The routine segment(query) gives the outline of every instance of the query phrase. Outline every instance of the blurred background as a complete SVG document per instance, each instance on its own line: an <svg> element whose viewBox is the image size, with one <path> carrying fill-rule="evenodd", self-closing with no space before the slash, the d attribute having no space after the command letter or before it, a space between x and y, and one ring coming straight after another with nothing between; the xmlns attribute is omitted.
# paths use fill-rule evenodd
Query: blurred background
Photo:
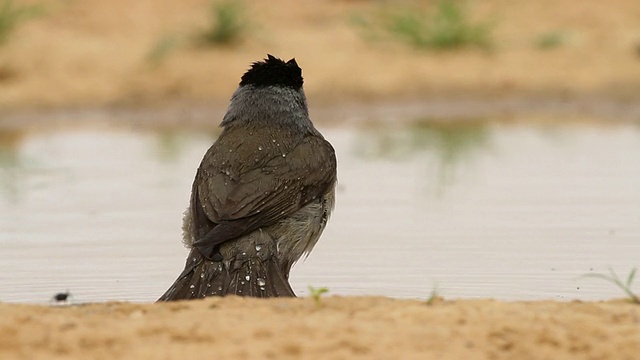
<svg viewBox="0 0 640 360"><path fill-rule="evenodd" d="M70 291L78 302L115 300L152 301L165 291L182 269L187 250L181 245L181 222L195 171L205 151L215 139L229 99L246 68L269 53L284 59L295 57L303 72L312 120L336 149L339 160L337 206L329 225L311 256L292 270L292 284L299 295L307 295L309 286L327 286L333 294L426 298L435 293L445 297L489 297L503 299L598 299L625 296L609 282L584 274L626 277L640 264L640 4L637 0L593 1L422 0L392 1L350 0L298 1L124 0L0 0L0 301L47 302L55 292Z"/></svg>

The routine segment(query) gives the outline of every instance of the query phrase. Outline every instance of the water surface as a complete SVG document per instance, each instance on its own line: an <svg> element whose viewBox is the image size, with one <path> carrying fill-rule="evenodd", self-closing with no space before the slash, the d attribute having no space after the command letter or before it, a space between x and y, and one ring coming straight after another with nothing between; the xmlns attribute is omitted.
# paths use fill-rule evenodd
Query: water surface
<svg viewBox="0 0 640 360"><path fill-rule="evenodd" d="M339 183L336 208L327 229L310 257L293 268L292 285L299 295L306 295L308 285L328 287L332 294L426 298L434 290L446 298L490 297L511 300L557 299L602 299L623 296L622 292L602 280L580 277L587 273L606 273L608 265L623 276L640 264L640 127L632 125L535 126L474 123L459 125L418 122L408 127L376 126L365 128L321 128L338 153ZM181 215L187 205L192 178L203 154L215 138L215 133L133 131L125 129L84 128L40 133L4 131L0 136L0 301L25 302L47 302L55 292L70 290L77 302L114 300L153 301L165 291L182 269L187 251L181 244Z"/></svg>

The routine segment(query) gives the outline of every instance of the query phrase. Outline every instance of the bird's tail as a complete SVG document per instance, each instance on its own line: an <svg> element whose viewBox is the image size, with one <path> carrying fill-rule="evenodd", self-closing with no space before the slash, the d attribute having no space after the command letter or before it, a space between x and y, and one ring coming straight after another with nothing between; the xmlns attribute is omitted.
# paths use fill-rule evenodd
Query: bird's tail
<svg viewBox="0 0 640 360"><path fill-rule="evenodd" d="M210 261L203 257L197 249L193 248L188 256L184 270L169 289L157 301L168 301L201 298L212 296L219 296L232 295L258 297L296 297L286 277L276 262L274 254L268 245L259 243L242 249L235 247L223 251L223 261Z"/></svg>

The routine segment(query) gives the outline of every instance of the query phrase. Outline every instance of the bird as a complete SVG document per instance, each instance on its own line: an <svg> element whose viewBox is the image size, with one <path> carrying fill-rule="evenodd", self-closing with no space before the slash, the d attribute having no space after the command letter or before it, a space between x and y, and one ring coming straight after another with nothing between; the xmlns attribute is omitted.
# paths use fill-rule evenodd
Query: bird
<svg viewBox="0 0 640 360"><path fill-rule="evenodd" d="M285 61L268 53L265 59L254 62L242 76L239 85L231 97L227 111L221 121L222 132L205 154L196 172L191 191L190 203L183 216L183 243L190 249L183 271L158 301L188 300L212 296L289 297L296 296L289 282L289 274L292 267L300 258L308 256L320 237L334 208L337 177L337 162L334 148L314 126L310 119L303 84L302 70L294 58Z"/></svg>

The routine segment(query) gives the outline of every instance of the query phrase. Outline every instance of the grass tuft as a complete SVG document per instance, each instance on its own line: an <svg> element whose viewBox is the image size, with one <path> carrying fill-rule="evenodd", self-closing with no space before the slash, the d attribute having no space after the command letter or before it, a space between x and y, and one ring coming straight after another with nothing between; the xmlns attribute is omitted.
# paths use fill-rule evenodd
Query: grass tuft
<svg viewBox="0 0 640 360"><path fill-rule="evenodd" d="M428 305L432 305L436 303L440 298L439 293L438 295L438 290L436 286L435 285L431 292L429 297L427 298L426 303Z"/></svg>
<svg viewBox="0 0 640 360"><path fill-rule="evenodd" d="M153 44L145 57L146 63L152 66L157 66L164 62L169 56L177 50L190 45L211 47L209 46L227 46L235 44L242 40L244 34L249 27L249 23L246 19L245 14L245 9L242 2L229 0L215 0L209 3L209 21L207 26L190 35L170 34L166 34L160 38Z"/></svg>
<svg viewBox="0 0 640 360"><path fill-rule="evenodd" d="M634 293L631 289L632 284L638 268L633 268L627 276L626 281L623 282L610 266L609 268L609 274L586 274L582 277L587 277L603 279L615 285L619 288L624 291L631 302L636 304L640 304L640 297Z"/></svg>
<svg viewBox="0 0 640 360"><path fill-rule="evenodd" d="M557 48L566 44L568 39L566 33L559 31L550 31L552 32L547 32L540 35L536 38L535 42L535 46L540 49L547 50Z"/></svg>
<svg viewBox="0 0 640 360"><path fill-rule="evenodd" d="M199 35L202 42L208 45L229 45L239 41L247 27L247 21L244 16L244 9L243 4L237 1L226 0L222 1L212 1L210 8L210 21L209 26Z"/></svg>
<svg viewBox="0 0 640 360"><path fill-rule="evenodd" d="M21 23L41 15L45 13L42 7L38 5L21 5L15 4L13 0L3 0L0 4L0 46L6 44L9 40L11 35Z"/></svg>
<svg viewBox="0 0 640 360"><path fill-rule="evenodd" d="M433 12L426 12L418 8L407 6L384 10L371 18L360 16L353 17L353 23L365 30L365 36L370 39L384 37L391 37L404 42L418 49L431 49L442 50L473 46L484 48L490 48L493 42L493 24L487 21L475 23L469 18L466 2L459 0L440 0Z"/></svg>
<svg viewBox="0 0 640 360"><path fill-rule="evenodd" d="M156 42L149 52L146 57L147 62L153 65L158 65L164 61L169 55L181 45L182 41L178 36L170 35L165 35Z"/></svg>

